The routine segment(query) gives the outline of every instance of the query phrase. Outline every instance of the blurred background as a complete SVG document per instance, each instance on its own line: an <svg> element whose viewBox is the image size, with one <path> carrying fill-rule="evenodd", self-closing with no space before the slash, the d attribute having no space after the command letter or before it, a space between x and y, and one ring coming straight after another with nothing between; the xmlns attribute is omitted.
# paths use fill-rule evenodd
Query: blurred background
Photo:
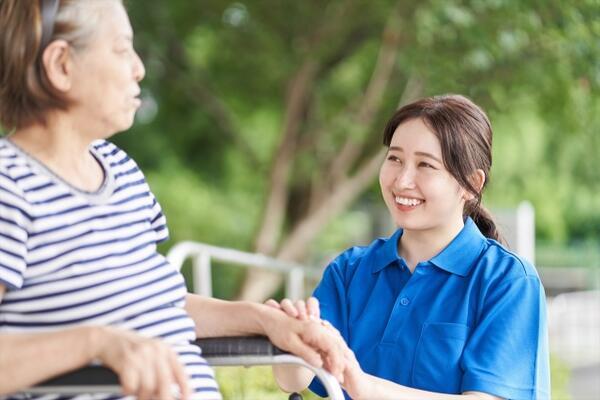
<svg viewBox="0 0 600 400"><path fill-rule="evenodd" d="M136 35L135 44L147 68L143 89L144 102L133 129L114 138L142 167L168 218L172 238L161 250L165 252L183 239L267 255L320 271L334 256L351 245L364 244L393 230L379 192L376 176L382 157L381 133L386 120L399 105L423 96L452 92L467 95L487 110L494 127L494 164L484 203L498 218L513 249L536 263L548 294L554 399L597 399L600 395L600 164L600 0L305 0L193 1L126 1ZM216 297L261 300L285 295L281 276L213 261L212 292ZM285 398L274 387L267 369L256 372L218 371L227 398ZM187 261L183 272L190 278L192 265ZM304 293L310 293L314 281L307 280Z"/></svg>

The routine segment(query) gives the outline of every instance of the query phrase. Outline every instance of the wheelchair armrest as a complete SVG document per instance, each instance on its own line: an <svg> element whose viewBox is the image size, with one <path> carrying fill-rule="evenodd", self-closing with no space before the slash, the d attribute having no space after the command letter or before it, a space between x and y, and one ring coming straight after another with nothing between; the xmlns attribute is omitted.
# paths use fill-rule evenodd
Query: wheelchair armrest
<svg viewBox="0 0 600 400"><path fill-rule="evenodd" d="M237 336L235 337L221 337L197 339L195 343L202 348L202 357L209 359L223 357L256 356L272 356L286 354L290 354L273 345L265 336Z"/></svg>
<svg viewBox="0 0 600 400"><path fill-rule="evenodd" d="M35 386L22 391L22 393L41 394L47 394L52 393L70 395L85 393L121 393L121 390L118 377L111 369L100 365L91 365L79 369L47 380Z"/></svg>
<svg viewBox="0 0 600 400"><path fill-rule="evenodd" d="M239 365L244 366L290 364L295 365L302 366L311 370L322 383L331 399L334 400L344 400L344 396L340 386L336 379L330 374L322 368L316 368L307 363L301 358L286 352L276 347L265 336L251 336L249 337L223 337L215 338L197 339L196 342L202 349L202 354L209 364L213 366L230 366Z"/></svg>
<svg viewBox="0 0 600 400"><path fill-rule="evenodd" d="M201 347L203 356L211 366L245 366L291 364L302 366L311 369L324 385L329 395L332 400L343 400L344 396L338 383L329 373L322 369L313 367L300 358L284 351L273 345L266 337L258 336L246 336L244 337L225 337L197 339L195 343ZM105 393L117 394L121 392L117 375L111 370L102 366L91 365L63 375L45 381L31 388L26 389L21 393L42 394L58 394Z"/></svg>

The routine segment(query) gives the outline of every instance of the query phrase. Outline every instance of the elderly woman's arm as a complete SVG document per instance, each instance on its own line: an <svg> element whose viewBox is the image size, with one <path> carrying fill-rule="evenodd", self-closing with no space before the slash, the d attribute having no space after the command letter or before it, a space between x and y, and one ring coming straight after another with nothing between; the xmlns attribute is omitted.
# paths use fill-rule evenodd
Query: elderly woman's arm
<svg viewBox="0 0 600 400"><path fill-rule="evenodd" d="M84 366L95 360L100 361L118 374L124 393L146 398L173 399L172 384L177 384L181 392L187 397L189 391L186 376L173 351L166 345L157 340L145 338L135 333L110 327L90 326L82 326L57 331L31 334L13 333L0 334L0 395L19 391L52 377ZM0 283L0 303L6 289Z"/></svg>
<svg viewBox="0 0 600 400"><path fill-rule="evenodd" d="M53 376L61 374L85 365L93 359L92 355L94 328L90 327L79 327L56 332L40 334L0 334L0 380L0 394L7 394L28 387Z"/></svg>

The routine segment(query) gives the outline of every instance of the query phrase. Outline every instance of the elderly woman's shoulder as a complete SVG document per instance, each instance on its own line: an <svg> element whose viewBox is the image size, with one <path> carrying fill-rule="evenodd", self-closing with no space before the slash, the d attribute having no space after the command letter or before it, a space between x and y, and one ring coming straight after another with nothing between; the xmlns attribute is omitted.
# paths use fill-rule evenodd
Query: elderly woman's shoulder
<svg viewBox="0 0 600 400"><path fill-rule="evenodd" d="M120 148L113 143L107 140L103 139L99 139L92 142L90 147L99 152L105 155L112 155L122 153L120 154L125 154L125 151Z"/></svg>
<svg viewBox="0 0 600 400"><path fill-rule="evenodd" d="M91 147L96 154L108 161L111 167L117 166L121 166L127 164L131 164L132 167L138 167L134 160L122 149L113 143L103 139L92 142Z"/></svg>
<svg viewBox="0 0 600 400"><path fill-rule="evenodd" d="M4 138L0 138L0 173L6 178L12 178L16 177L14 172L27 165L26 159L23 155L8 139Z"/></svg>

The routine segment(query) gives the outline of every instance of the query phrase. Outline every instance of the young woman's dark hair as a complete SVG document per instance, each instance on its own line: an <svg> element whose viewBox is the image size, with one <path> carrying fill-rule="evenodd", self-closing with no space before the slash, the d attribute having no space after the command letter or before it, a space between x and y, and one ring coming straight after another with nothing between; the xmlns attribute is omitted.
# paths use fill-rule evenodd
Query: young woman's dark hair
<svg viewBox="0 0 600 400"><path fill-rule="evenodd" d="M481 204L481 194L489 179L489 174L492 162L492 129L488 118L482 109L464 96L450 94L422 99L402 107L392 116L385 127L383 141L385 145L389 147L394 133L399 125L411 119L419 118L431 129L438 139L441 145L444 166L463 188L467 190L476 197L472 200L467 202L463 211L464 216L470 216L483 234L487 237L504 242L490 214ZM471 178L477 169L481 169L485 174L486 179L480 191L472 183Z"/></svg>

